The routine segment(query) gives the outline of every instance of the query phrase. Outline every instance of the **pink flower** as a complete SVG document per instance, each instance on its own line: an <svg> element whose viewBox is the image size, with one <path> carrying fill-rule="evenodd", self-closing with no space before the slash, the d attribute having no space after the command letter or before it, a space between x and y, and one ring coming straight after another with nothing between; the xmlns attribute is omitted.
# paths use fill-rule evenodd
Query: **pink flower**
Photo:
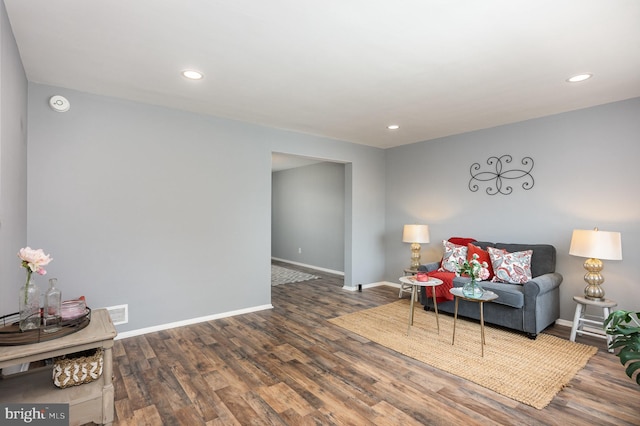
<svg viewBox="0 0 640 426"><path fill-rule="evenodd" d="M487 280L489 278L490 274L488 268L484 267L483 267L480 272L479 277L481 281Z"/></svg>
<svg viewBox="0 0 640 426"><path fill-rule="evenodd" d="M46 271L43 267L49 264L52 260L51 256L44 253L42 249L33 250L29 247L20 249L18 256L22 261L22 267L28 268L28 272L35 272L41 275L45 275Z"/></svg>

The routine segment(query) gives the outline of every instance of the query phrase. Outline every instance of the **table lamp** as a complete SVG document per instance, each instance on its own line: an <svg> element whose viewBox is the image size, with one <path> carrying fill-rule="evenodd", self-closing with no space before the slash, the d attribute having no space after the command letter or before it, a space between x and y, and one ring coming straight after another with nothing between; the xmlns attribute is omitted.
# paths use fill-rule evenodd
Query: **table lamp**
<svg viewBox="0 0 640 426"><path fill-rule="evenodd" d="M596 227L594 230L574 230L572 236L569 253L571 255L583 257L587 258L583 265L587 272L583 278L587 284L584 291L587 299L600 301L604 300L605 293L600 285L605 281L600 273L603 268L603 262L599 259L612 260L622 260L621 239L621 234L618 232L599 231Z"/></svg>
<svg viewBox="0 0 640 426"><path fill-rule="evenodd" d="M410 270L417 270L420 265L420 250L421 248L420 243L429 243L429 230L428 225L411 224L409 225L404 225L403 232L403 237L402 241L406 243L411 243L411 263Z"/></svg>

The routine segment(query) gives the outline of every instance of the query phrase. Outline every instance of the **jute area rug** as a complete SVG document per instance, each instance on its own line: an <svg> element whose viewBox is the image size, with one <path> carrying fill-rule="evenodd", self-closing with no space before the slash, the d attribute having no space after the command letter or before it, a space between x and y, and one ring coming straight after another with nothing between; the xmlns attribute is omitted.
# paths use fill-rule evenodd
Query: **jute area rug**
<svg viewBox="0 0 640 426"><path fill-rule="evenodd" d="M573 342L545 334L539 334L536 340L532 340L524 335L485 324L485 338L484 359L481 355L481 336L479 323L458 318L456 325L455 345L452 345L453 317L445 314L439 314L440 334L437 333L435 313L424 311L419 303L415 308L414 323L407 337L409 301L404 299L389 304L330 319L330 322L400 353L452 374L466 379L500 394L538 409L544 408L554 397L575 375L597 351L595 347Z"/></svg>
<svg viewBox="0 0 640 426"><path fill-rule="evenodd" d="M274 286L289 283L301 282L305 281L320 278L317 276L290 269L275 265L271 265L271 285Z"/></svg>

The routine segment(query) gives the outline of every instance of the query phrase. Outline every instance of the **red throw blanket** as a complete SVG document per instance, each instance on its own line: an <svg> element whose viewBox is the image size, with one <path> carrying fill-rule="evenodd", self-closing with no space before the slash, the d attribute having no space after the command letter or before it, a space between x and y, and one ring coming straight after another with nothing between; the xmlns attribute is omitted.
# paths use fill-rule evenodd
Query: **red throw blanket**
<svg viewBox="0 0 640 426"><path fill-rule="evenodd" d="M439 303L454 299L454 297L449 291L453 286L453 280L457 274L445 271L443 272L435 270L427 273L428 276L436 278L441 280L444 283L435 287L427 287L425 288L427 296L430 300L432 297L432 289L435 289L436 301Z"/></svg>

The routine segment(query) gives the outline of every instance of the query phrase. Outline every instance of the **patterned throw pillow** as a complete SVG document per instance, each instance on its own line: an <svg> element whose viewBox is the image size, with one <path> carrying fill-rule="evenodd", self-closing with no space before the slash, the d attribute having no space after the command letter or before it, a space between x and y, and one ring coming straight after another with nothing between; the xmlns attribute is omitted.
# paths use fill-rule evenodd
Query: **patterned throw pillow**
<svg viewBox="0 0 640 426"><path fill-rule="evenodd" d="M467 257L467 247L455 244L450 242L446 240L443 240L444 255L441 263L441 267L437 271L444 271L453 272L457 274L457 269L459 264L465 261Z"/></svg>
<svg viewBox="0 0 640 426"><path fill-rule="evenodd" d="M489 253L495 276L492 281L516 284L523 284L532 279L531 270L531 260L533 251L529 250L518 252L510 253L505 250L488 247L487 249Z"/></svg>

